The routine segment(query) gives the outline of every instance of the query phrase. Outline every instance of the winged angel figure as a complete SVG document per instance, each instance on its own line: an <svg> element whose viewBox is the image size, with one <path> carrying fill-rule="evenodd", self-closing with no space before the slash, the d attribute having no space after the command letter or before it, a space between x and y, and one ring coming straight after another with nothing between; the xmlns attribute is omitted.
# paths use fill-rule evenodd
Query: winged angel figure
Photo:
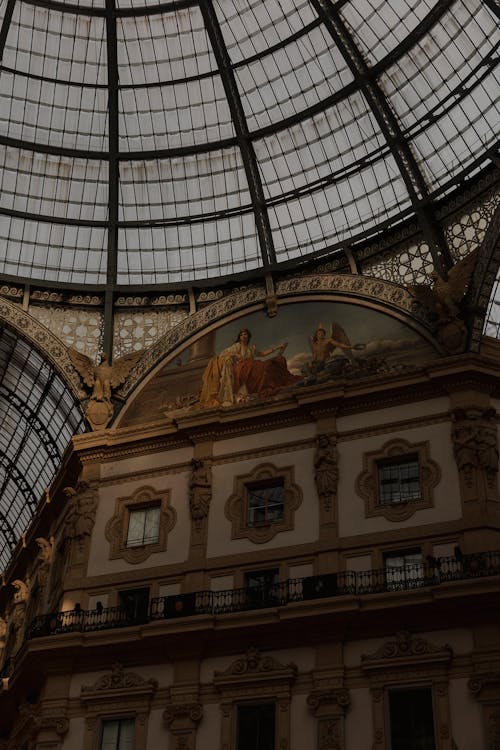
<svg viewBox="0 0 500 750"><path fill-rule="evenodd" d="M467 337L467 330L464 322L459 318L460 304L468 291L476 263L478 251L476 249L453 266L448 272L447 280L443 279L435 270L428 275L434 282L432 287L427 285L420 284L406 287L408 290L436 320L437 338L446 350L451 354L459 353L464 348Z"/></svg>
<svg viewBox="0 0 500 750"><path fill-rule="evenodd" d="M120 386L126 379L129 373L143 354L142 350L128 354L115 360L110 365L106 354L102 354L100 363L96 366L91 358L73 348L69 348L68 352L73 365L80 375L85 385L92 390L90 401L86 411L87 418L94 429L105 426L109 421L113 413L111 401L112 391ZM97 408L97 404L101 404L101 408Z"/></svg>
<svg viewBox="0 0 500 750"><path fill-rule="evenodd" d="M456 318L460 311L459 304L467 293L476 263L477 257L477 250L475 250L457 263L448 271L448 279L444 280L435 270L428 275L434 282L433 287L422 284L407 287L408 291L431 313L440 321Z"/></svg>

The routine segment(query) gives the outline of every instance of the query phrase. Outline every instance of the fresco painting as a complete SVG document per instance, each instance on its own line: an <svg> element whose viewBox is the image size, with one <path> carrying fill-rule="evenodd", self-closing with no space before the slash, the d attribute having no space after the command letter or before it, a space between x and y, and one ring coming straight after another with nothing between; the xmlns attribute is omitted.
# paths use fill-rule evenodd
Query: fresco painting
<svg viewBox="0 0 500 750"><path fill-rule="evenodd" d="M232 406L274 398L293 389L346 379L354 379L382 373L405 373L440 355L429 342L412 328L395 318L367 307L335 302L311 302L281 305L276 317L268 318L261 310L239 318L209 333L188 347L159 374L162 385L162 410L168 412Z"/></svg>

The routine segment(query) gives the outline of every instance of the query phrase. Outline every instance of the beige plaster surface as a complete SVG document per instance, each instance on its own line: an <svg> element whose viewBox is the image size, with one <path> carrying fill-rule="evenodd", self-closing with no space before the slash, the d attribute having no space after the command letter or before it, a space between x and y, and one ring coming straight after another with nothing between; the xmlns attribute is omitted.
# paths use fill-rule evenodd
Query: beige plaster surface
<svg viewBox="0 0 500 750"><path fill-rule="evenodd" d="M258 433L252 434L247 434L217 441L213 447L214 456L218 457L239 452L257 450L264 447L277 446L283 443L288 443L296 441L301 441L314 438L316 434L316 425L312 422L307 424L297 425L289 427L265 431L263 430Z"/></svg>
<svg viewBox="0 0 500 750"><path fill-rule="evenodd" d="M148 568L186 560L188 555L190 531L190 518L188 502L188 494L189 472L131 481L126 483L100 487L99 502L92 535L87 576L93 576ZM122 497L131 497L139 488L148 487L160 493L170 491L170 507L174 508L177 514L177 520L173 529L169 532L166 551L154 553L141 563L130 564L122 559L110 560L110 545L105 536L105 527L110 518L114 515L116 499Z"/></svg>
<svg viewBox="0 0 500 750"><path fill-rule="evenodd" d="M304 750L315 747L317 727L316 720L311 714L306 703L307 696L304 694L297 694L292 696L290 708L290 740L291 750Z"/></svg>
<svg viewBox="0 0 500 750"><path fill-rule="evenodd" d="M111 462L102 463L100 474L102 479L107 479L149 470L155 470L190 461L193 455L193 449L190 447L183 447L165 451L147 453L137 456L128 456L123 459L116 459Z"/></svg>
<svg viewBox="0 0 500 750"><path fill-rule="evenodd" d="M338 491L339 503L339 536L350 536L416 526L459 519L462 515L459 482L450 437L450 423L421 426L379 435L375 435L339 443L339 462L340 474ZM430 458L441 467L441 480L433 490L434 500L434 507L420 510L404 521L390 521L381 516L365 518L365 501L357 495L355 488L356 477L363 471L363 454L381 449L384 444L395 438L405 440L410 443L430 442Z"/></svg>
<svg viewBox="0 0 500 750"><path fill-rule="evenodd" d="M203 709L203 718L198 727L196 745L197 750L216 750L220 749L221 725L222 714L218 703L216 704L204 704ZM152 750L157 749L152 746Z"/></svg>
<svg viewBox="0 0 500 750"><path fill-rule="evenodd" d="M86 731L85 721L83 717L69 719L69 728L67 734L64 736L62 744L62 750L82 750L83 742L83 737Z"/></svg>
<svg viewBox="0 0 500 750"><path fill-rule="evenodd" d="M351 703L345 715L345 747L349 750L368 750L372 748L373 736L372 697L368 688L354 688L350 690Z"/></svg>
<svg viewBox="0 0 500 750"><path fill-rule="evenodd" d="M318 538L319 518L319 508L313 474L313 452L311 448L289 453L278 453L270 456L213 466L213 490L209 521L207 549L207 557L255 551L311 542ZM231 539L231 522L225 517L225 504L234 491L234 478L239 475L248 475L255 467L265 463L271 463L278 468L294 465L295 483L301 487L303 494L302 504L295 513L295 529L288 531L280 532L271 540L263 544L258 544L246 539Z"/></svg>
<svg viewBox="0 0 500 750"><path fill-rule="evenodd" d="M450 680L449 691L452 735L458 750L479 750L486 747L480 705L473 697L468 688L468 678Z"/></svg>
<svg viewBox="0 0 500 750"><path fill-rule="evenodd" d="M337 422L337 428L339 433L353 430L366 429L395 422L419 419L425 415L434 415L448 412L450 407L449 400L446 396L436 398L378 409L338 417Z"/></svg>

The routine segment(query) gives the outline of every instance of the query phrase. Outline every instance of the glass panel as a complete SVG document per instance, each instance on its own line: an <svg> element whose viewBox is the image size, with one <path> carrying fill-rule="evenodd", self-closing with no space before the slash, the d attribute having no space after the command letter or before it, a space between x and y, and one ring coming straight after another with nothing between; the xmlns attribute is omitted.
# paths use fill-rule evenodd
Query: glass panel
<svg viewBox="0 0 500 750"><path fill-rule="evenodd" d="M127 547L140 545L143 544L144 536L145 516L146 514L145 510L135 510L130 512L129 519L128 534L126 544Z"/></svg>
<svg viewBox="0 0 500 750"><path fill-rule="evenodd" d="M389 690L389 703L391 734L391 750L435 750L434 716L433 716L432 693L431 688L414 688L416 689Z"/></svg>
<svg viewBox="0 0 500 750"><path fill-rule="evenodd" d="M156 543L159 538L160 516L161 513L160 506L146 509L145 514L144 540L144 544Z"/></svg>
<svg viewBox="0 0 500 750"><path fill-rule="evenodd" d="M238 705L237 724L237 750L274 750L275 746L275 703L265 703L267 704L249 705Z"/></svg>
<svg viewBox="0 0 500 750"><path fill-rule="evenodd" d="M395 463L382 463L378 465L379 495L379 502L383 504L390 503L397 503L420 499L421 493L418 458L412 459Z"/></svg>
<svg viewBox="0 0 500 750"><path fill-rule="evenodd" d="M283 483L272 483L274 484L257 486L247 485L248 499L248 526L254 526L271 523L282 519L284 512L284 487Z"/></svg>

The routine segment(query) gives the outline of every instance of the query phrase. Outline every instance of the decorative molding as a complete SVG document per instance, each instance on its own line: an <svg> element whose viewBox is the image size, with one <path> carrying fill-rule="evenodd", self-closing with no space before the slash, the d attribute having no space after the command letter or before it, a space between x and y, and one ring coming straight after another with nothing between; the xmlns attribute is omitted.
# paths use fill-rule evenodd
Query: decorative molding
<svg viewBox="0 0 500 750"><path fill-rule="evenodd" d="M301 488L294 481L294 466L278 467L270 463L258 465L247 474L238 476L234 478L233 494L227 500L225 506L225 515L232 524L232 539L246 538L255 543L261 544L269 541L282 531L293 530L295 513L302 502L303 496ZM249 526L248 521L248 485L257 482L282 478L284 487L284 499L283 518L257 526Z"/></svg>
<svg viewBox="0 0 500 750"><path fill-rule="evenodd" d="M215 689L220 693L220 706L222 715L221 738L221 748L232 747L233 741L233 729L237 705L239 701L273 702L276 706L276 735L279 749L289 748L290 740L290 715L291 687L297 676L297 666L292 663L284 665L269 655L265 656L255 648L250 648L243 657L237 659L223 672L215 672L213 681Z"/></svg>
<svg viewBox="0 0 500 750"><path fill-rule="evenodd" d="M355 484L356 493L365 501L365 517L371 517L382 516L388 520L396 522L406 520L419 510L434 507L433 490L441 478L441 471L438 465L430 457L430 449L428 441L420 443L411 443L401 438L397 438L386 443L378 450L363 454L363 470L356 479ZM419 477L421 494L419 499L392 503L381 503L379 497L378 463L392 459L396 460L406 456L416 456L419 467Z"/></svg>
<svg viewBox="0 0 500 750"><path fill-rule="evenodd" d="M295 679L297 672L297 668L295 664L291 663L285 665L278 661L273 657L269 655L265 656L257 648L250 648L243 657L237 659L223 672L215 672L214 682L217 687L226 684L237 684L242 678L246 679L252 676L259 675L270 675L272 679L285 676L291 680Z"/></svg>
<svg viewBox="0 0 500 750"><path fill-rule="evenodd" d="M124 559L127 563L136 564L144 561L156 552L164 552L167 548L168 533L174 528L177 518L177 514L174 508L169 505L171 493L169 489L160 491L148 486L137 488L133 495L117 498L115 505L115 513L108 521L105 528L105 535L110 544L110 559ZM131 547L126 546L129 521L131 511L152 506L160 505L160 521L158 541L154 543Z"/></svg>
<svg viewBox="0 0 500 750"><path fill-rule="evenodd" d="M351 700L349 690L343 687L338 688L316 689L311 692L306 700L310 711L316 717L327 714L339 713L339 709L343 713L350 704Z"/></svg>
<svg viewBox="0 0 500 750"><path fill-rule="evenodd" d="M416 322L430 333L431 327L426 312L417 306L414 299L405 288L395 283L359 275L343 274L312 274L305 276L283 279L276 283L276 300L272 301L271 311L274 311L274 305L281 304L288 298L291 302L295 297L304 295L333 294L349 299L368 300L380 307L389 307L399 314ZM267 291L264 285L252 285L221 296L216 291L200 294L197 302L206 301L211 302L192 314L169 331L145 352L143 356L131 372L127 380L117 395L125 399L141 379L171 352L189 341L194 336L222 321L229 315L235 316L246 309L257 306L267 310Z"/></svg>
<svg viewBox="0 0 500 750"><path fill-rule="evenodd" d="M82 686L81 691L81 701L91 697L99 697L95 694L105 693L110 694L118 691L141 692L153 693L158 686L157 680L152 679L146 680L138 674L131 672L126 672L122 664L118 663L113 665L111 672L98 678L94 684L90 686Z"/></svg>
<svg viewBox="0 0 500 750"><path fill-rule="evenodd" d="M18 333L20 337L26 340L47 360L52 364L76 400L83 400L87 395L81 388L79 375L73 366L66 347L61 340L42 324L18 305L2 298L0 302L0 321L4 322Z"/></svg>
<svg viewBox="0 0 500 750"><path fill-rule="evenodd" d="M499 458L497 417L495 409L472 406L465 408L460 408L452 410L452 440L454 453L460 479L463 500L467 503L477 501L485 503L491 502L497 505L500 500L498 490L498 464Z"/></svg>
<svg viewBox="0 0 500 750"><path fill-rule="evenodd" d="M327 513L331 511L336 502L339 476L337 444L337 435L320 434L317 438L315 455L314 459L315 477L315 482L319 498L322 504L323 510Z"/></svg>
<svg viewBox="0 0 500 750"><path fill-rule="evenodd" d="M422 638L415 637L408 631L399 631L394 640L388 641L373 653L369 655L362 654L361 659L362 670L372 672L379 670L394 669L395 664L404 663L408 666L412 664L426 666L430 663L439 664L448 664L451 660L453 652L451 647L447 644L442 647L437 646ZM401 680L407 679L407 675L402 671Z"/></svg>

